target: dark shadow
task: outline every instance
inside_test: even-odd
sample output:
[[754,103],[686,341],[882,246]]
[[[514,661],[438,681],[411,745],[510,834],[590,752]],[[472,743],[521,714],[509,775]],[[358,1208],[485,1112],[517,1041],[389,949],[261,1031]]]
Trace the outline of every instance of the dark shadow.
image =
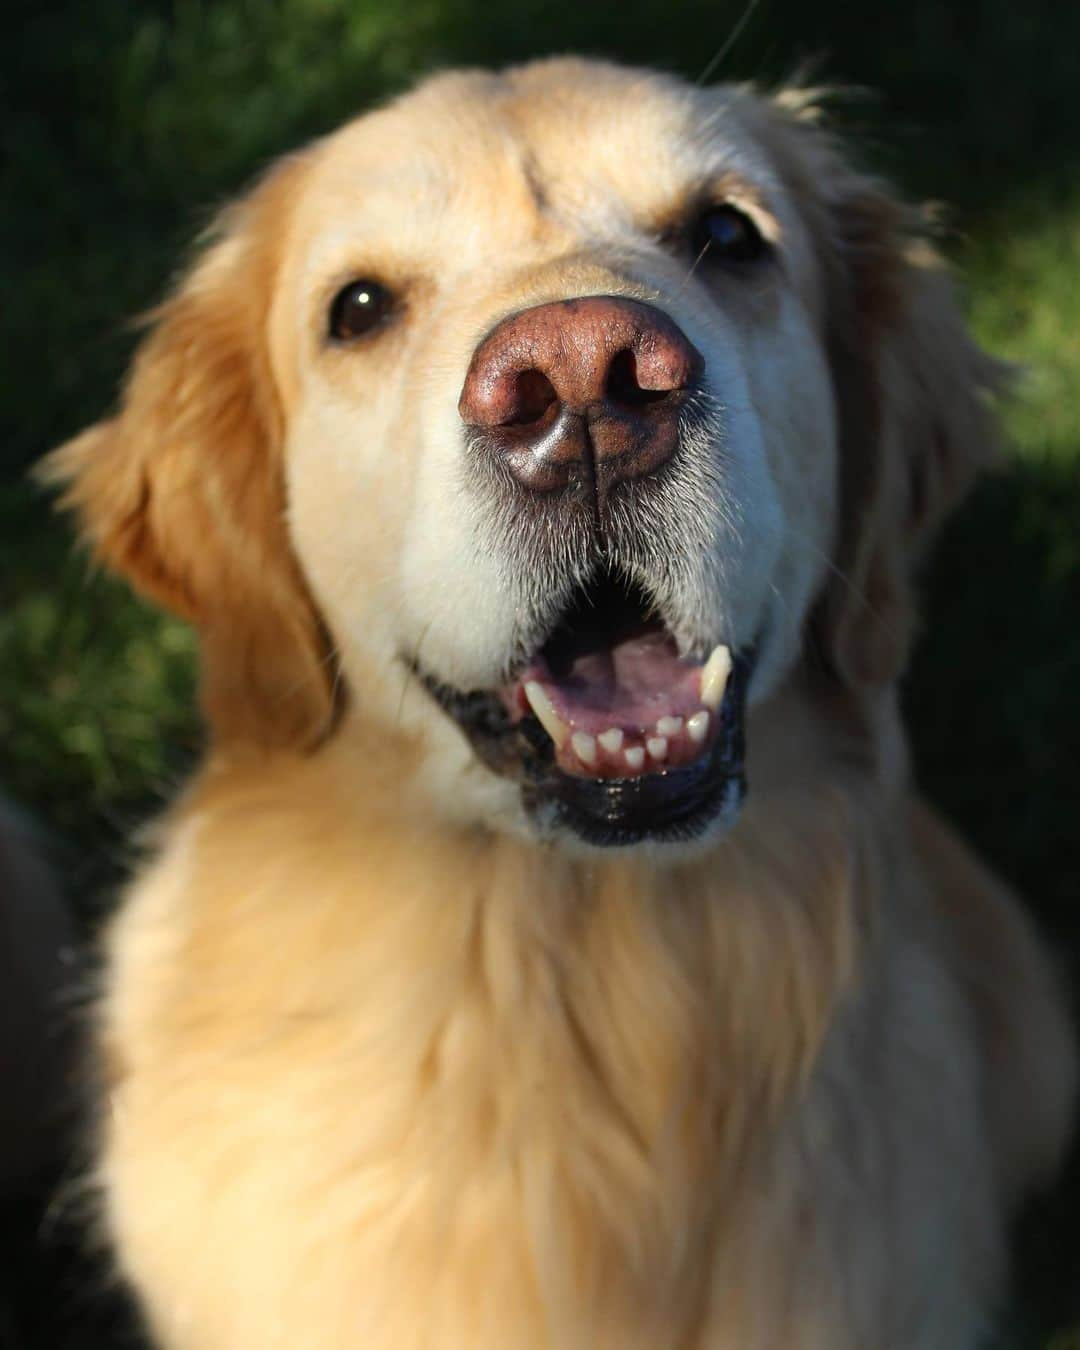
[[[1068,463],[1024,461],[983,485],[945,534],[928,575],[923,637],[906,690],[908,720],[913,733],[916,770],[923,790],[956,822],[984,856],[1015,885],[1050,942],[1075,999],[1080,985],[1080,842],[1077,779],[1080,768],[1080,546],[1080,476]],[[1032,1346],[1041,1346],[1055,1328],[1080,1323],[1080,1247],[1075,1236],[1080,1203],[1080,1140],[1065,1176],[1049,1193],[1032,1202],[1016,1229],[1017,1317]]]

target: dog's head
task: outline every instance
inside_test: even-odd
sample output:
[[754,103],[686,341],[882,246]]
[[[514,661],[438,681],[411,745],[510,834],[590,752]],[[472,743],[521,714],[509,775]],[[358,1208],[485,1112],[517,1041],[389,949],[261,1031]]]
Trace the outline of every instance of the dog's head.
[[795,95],[767,98],[741,88],[698,90],[659,76],[567,59],[493,74],[447,75],[280,163],[222,219],[193,271],[161,309],[136,359],[120,412],[59,451],[51,461],[99,554],[201,630],[207,714],[219,741],[315,749],[344,720],[360,728],[357,754],[392,755],[455,817],[614,844],[689,837],[734,819],[744,790],[744,718],[807,665],[856,700],[895,681],[909,646],[909,571],[923,540],[989,451],[985,403],[995,372],[967,340],[944,276],[913,230],[914,218],[875,182],[852,169]]

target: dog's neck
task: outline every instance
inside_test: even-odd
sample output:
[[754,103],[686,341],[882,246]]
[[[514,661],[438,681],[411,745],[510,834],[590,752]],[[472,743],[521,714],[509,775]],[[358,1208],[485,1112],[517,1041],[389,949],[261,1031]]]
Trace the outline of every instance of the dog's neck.
[[[272,1077],[290,1066],[279,1088],[287,1102],[317,1101],[321,1074],[345,1075],[356,1109],[345,1133],[354,1183],[393,1196],[392,1213],[413,1185],[425,1187],[425,1225],[400,1237],[442,1261],[440,1214],[463,1248],[446,1268],[528,1270],[510,1282],[568,1319],[559,1343],[571,1345],[584,1308],[611,1311],[607,1325],[653,1326],[673,1344],[672,1316],[694,1318],[713,1251],[753,1190],[767,1185],[785,1123],[791,1121],[860,966],[875,855],[873,797],[821,771],[781,784],[758,756],[758,778],[736,830],[705,854],[676,864],[634,855],[582,860],[499,833],[417,817],[357,774],[379,771],[364,745],[342,734],[312,757],[215,755],[178,807],[168,850],[141,883],[140,903],[125,910],[113,934],[114,965],[141,964],[140,1007],[124,1016],[153,1018],[159,1036],[203,1025],[219,1059],[243,1077],[254,1055]],[[664,1305],[611,1308],[611,1299],[655,1297]],[[166,932],[189,949],[183,962],[161,943]],[[641,1280],[610,1279],[627,1268],[643,1272]]]
[[[751,723],[750,797],[732,834],[690,858],[618,852],[581,857],[497,831],[442,821],[415,808],[407,788],[410,748],[360,726],[344,732],[312,757],[279,756],[254,771],[247,756],[215,755],[180,809],[214,829],[240,894],[247,875],[263,879],[266,904],[302,926],[322,921],[340,928],[339,948],[379,967],[378,983],[429,1002],[433,1038],[468,1005],[470,1024],[488,1038],[482,1058],[490,1066],[504,1053],[524,1064],[523,1031],[534,1017],[542,1040],[556,1028],[581,1061],[613,1087],[624,1078],[627,1101],[656,1044],[655,1072],[672,1075],[661,1093],[649,1088],[650,1103],[709,1099],[713,1089],[695,1079],[709,1064],[736,1078],[745,1102],[748,1077],[765,1099],[781,1099],[811,1064],[855,960],[875,884],[864,874],[881,854],[877,822],[891,814],[881,808],[905,788],[906,761],[892,697],[878,704],[872,754],[846,750],[835,724],[822,735],[820,712],[798,697],[772,701]],[[512,1028],[516,1048],[498,1046],[503,1026]],[[640,1137],[653,1137],[659,1124],[641,1119]],[[343,894],[341,877],[353,878],[353,889]],[[319,878],[336,879],[324,894]]]

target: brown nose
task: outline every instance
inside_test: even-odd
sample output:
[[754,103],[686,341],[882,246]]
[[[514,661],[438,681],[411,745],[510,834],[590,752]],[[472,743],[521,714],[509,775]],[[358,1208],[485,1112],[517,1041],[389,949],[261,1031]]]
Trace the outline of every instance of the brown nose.
[[615,483],[653,473],[672,457],[678,441],[679,413],[704,368],[703,358],[672,319],[651,305],[620,297],[596,296],[544,304],[504,319],[478,346],[469,365],[458,410],[484,452],[500,456],[521,487],[545,493],[576,485],[594,493],[600,506]]

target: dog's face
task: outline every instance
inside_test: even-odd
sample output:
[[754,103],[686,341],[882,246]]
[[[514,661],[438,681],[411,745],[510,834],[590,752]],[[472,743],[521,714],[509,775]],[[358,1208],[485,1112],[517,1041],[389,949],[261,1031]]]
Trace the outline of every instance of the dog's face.
[[733,821],[743,796],[745,708],[765,703],[805,660],[811,629],[820,671],[856,696],[895,678],[906,648],[908,564],[922,534],[962,487],[987,445],[980,404],[992,372],[966,341],[939,273],[910,249],[902,210],[845,164],[791,98],[769,102],[741,89],[694,90],[666,78],[563,60],[507,73],[445,76],[282,163],[236,209],[143,348],[121,414],[61,451],[56,462],[100,549],[158,598],[190,615],[203,631],[207,706],[219,737],[309,746],[332,732],[335,688],[376,740],[409,739],[415,777],[454,818],[608,845],[690,838]]
[[822,289],[807,231],[761,147],[721,125],[739,114],[656,80],[550,65],[508,79],[455,77],[346,129],[320,152],[301,197],[271,316],[287,388],[285,460],[293,541],[353,685],[391,721],[401,700],[401,664],[430,689],[428,715],[454,717],[491,768],[519,781],[528,805],[596,841],[693,830],[736,809],[741,791],[741,727],[747,687],[760,699],[796,659],[802,620],[820,579],[833,532],[836,431],[829,375],[821,341]]

